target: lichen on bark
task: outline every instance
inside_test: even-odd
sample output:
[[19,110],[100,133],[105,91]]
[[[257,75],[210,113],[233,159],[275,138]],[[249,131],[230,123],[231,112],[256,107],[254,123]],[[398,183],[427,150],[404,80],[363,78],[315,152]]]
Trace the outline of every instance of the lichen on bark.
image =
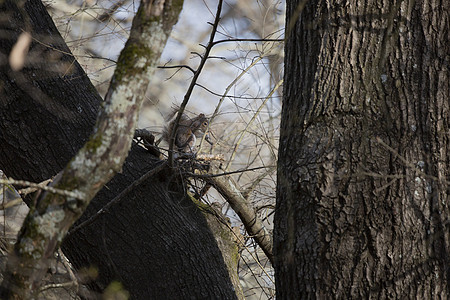
[[[73,199],[66,196],[43,193],[37,204],[36,209],[32,209],[26,219],[19,235],[15,250],[8,259],[8,265],[2,285],[2,298],[29,298],[38,286],[46,268],[46,259],[54,253],[67,231],[82,213],[96,193],[104,186],[121,167],[130,148],[138,113],[148,85],[171,29],[175,23],[181,9],[177,6],[175,11],[171,6],[172,1],[143,0],[134,19],[129,39],[120,55],[118,64],[110,85],[102,111],[99,116],[92,137],[70,162],[54,182],[54,187],[79,193],[80,199]],[[157,4],[164,9],[158,13],[171,18],[156,16],[141,12]],[[163,27],[168,30],[157,30]],[[167,24],[167,19],[173,23]]]

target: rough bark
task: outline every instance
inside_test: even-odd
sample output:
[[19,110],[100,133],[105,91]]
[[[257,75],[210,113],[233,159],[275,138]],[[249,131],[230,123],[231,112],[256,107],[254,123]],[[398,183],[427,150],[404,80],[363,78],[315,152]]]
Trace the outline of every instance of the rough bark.
[[[130,148],[141,104],[144,98],[147,87],[172,28],[176,21],[181,10],[181,3],[169,1],[155,2],[151,0],[142,0],[133,22],[129,38],[121,53],[93,133],[89,139],[53,182],[55,188],[71,191],[75,194],[70,196],[46,192],[38,199],[35,207],[31,207],[28,215],[24,222],[13,251],[10,255],[2,285],[5,296],[16,298],[30,297],[39,285],[48,265],[48,260],[56,250],[70,227],[82,214],[93,197],[121,168]],[[11,69],[15,69],[11,61],[12,51],[9,55]],[[26,19],[24,31],[30,30]],[[27,15],[24,10],[22,16],[27,19]]]
[[[40,182],[53,176],[63,168],[85,142],[91,133],[102,100],[63,40],[47,12],[40,1],[17,1],[17,6],[11,1],[2,2],[0,25],[5,34],[0,36],[0,94],[0,168],[10,177],[36,182]],[[8,62],[8,56],[24,28],[32,32],[33,38],[24,68],[19,71],[11,71]],[[80,93],[80,87],[90,92]]]
[[[183,187],[178,178],[167,168],[153,176],[125,195],[105,213],[96,218],[94,222],[69,235],[63,243],[63,251],[78,269],[94,267],[98,269],[99,277],[88,285],[95,291],[101,292],[114,280],[120,281],[130,293],[133,299],[232,299],[236,296],[219,249],[203,215],[190,199],[183,194]],[[161,162],[140,147],[134,146],[124,165],[123,172],[118,174],[95,197],[77,224],[84,222],[113,199],[124,189],[146,172],[151,170]]]
[[449,68],[449,2],[417,1],[387,1],[376,0],[354,2],[343,5],[335,1],[287,1],[285,83],[279,154],[277,200],[275,219],[274,249],[277,299],[324,298],[416,298],[421,299],[446,298],[450,292],[450,244],[449,199],[450,159]]
[[[225,298],[235,298],[234,293],[219,251],[201,215],[190,203],[186,203],[179,194],[173,195],[167,190],[168,183],[159,180],[164,177],[155,176],[135,192],[127,196],[137,201],[122,201],[117,209],[100,217],[99,222],[110,226],[90,226],[72,234],[65,244],[66,251],[77,266],[90,266],[93,260],[101,272],[92,284],[97,291],[115,279],[123,280],[125,288],[136,298],[144,298],[148,294],[161,296],[168,295],[172,298],[203,298],[207,295],[221,295]],[[72,57],[40,1],[29,1],[25,6],[33,32],[42,32],[41,41],[45,38],[55,48],[63,51],[62,55],[57,55],[45,46],[42,51],[51,53],[39,57],[44,61],[39,61],[39,77],[34,76],[30,66],[26,65],[22,72],[25,77],[22,85],[13,85],[8,68],[3,63],[0,75],[4,84],[1,98],[3,107],[0,120],[2,143],[1,150],[9,156],[0,155],[0,166],[11,176],[28,179],[38,182],[57,173],[82,145],[89,134],[94,123],[100,98],[80,67]],[[84,220],[106,203],[118,192],[154,165],[154,161],[148,161],[149,154],[134,146],[120,174],[92,201]],[[69,60],[75,70],[69,86],[64,79],[68,77],[53,77],[41,66],[56,64]],[[76,115],[68,122],[61,122],[58,113],[62,113],[57,101],[64,95],[69,100],[67,112]],[[38,102],[42,98],[32,99],[33,94],[26,91],[28,86],[40,86],[40,93],[48,92],[48,105],[42,108]],[[0,43],[4,56],[9,52],[16,38],[12,35],[13,40]],[[20,13],[15,13],[5,25],[20,24]],[[39,145],[40,137],[45,134],[47,139],[52,141],[51,145]],[[41,43],[33,43],[31,53]],[[20,130],[16,130],[15,122],[20,123]],[[60,149],[68,155],[56,152]],[[126,235],[118,237],[118,232]]]

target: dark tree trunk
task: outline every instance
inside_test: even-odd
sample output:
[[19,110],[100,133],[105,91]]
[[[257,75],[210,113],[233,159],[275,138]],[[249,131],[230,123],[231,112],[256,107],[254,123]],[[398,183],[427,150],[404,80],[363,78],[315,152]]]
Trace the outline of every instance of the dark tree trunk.
[[325,298],[422,299],[446,298],[450,292],[450,259],[449,185],[450,175],[449,52],[449,2],[436,3],[425,0],[388,2],[376,0],[352,2],[345,5],[335,1],[308,1],[302,8],[302,1],[287,1],[285,82],[279,154],[277,200],[274,245],[277,299]]
[[[113,280],[120,280],[135,299],[236,298],[235,294],[220,252],[203,216],[193,204],[185,199],[180,181],[169,169],[158,173],[130,192],[107,212],[90,224],[70,235],[63,243],[63,248],[76,267],[93,266],[98,268],[99,276],[91,285],[99,292]],[[38,182],[54,175],[63,168],[88,137],[94,124],[101,99],[83,71],[74,59],[40,1],[29,0],[21,12],[7,2],[1,11],[13,13],[9,19],[2,18],[1,26],[11,31],[11,35],[3,36],[0,45],[1,56],[0,89],[0,168],[9,176]],[[133,147],[123,169],[93,200],[79,223],[91,216],[135,180],[161,162],[139,147]],[[20,71],[13,71],[9,68],[7,58],[18,36],[28,25],[37,41],[33,42],[29,55],[33,60]]]
[[[17,1],[17,5],[11,5],[12,1],[6,1],[2,6],[0,25],[5,34],[2,34],[0,42],[0,146],[0,168],[10,177],[38,182],[53,176],[62,169],[89,137],[96,120],[101,98],[61,37],[49,15],[40,1]],[[27,58],[25,68],[19,71],[14,71],[9,67],[8,58],[11,50],[22,30],[32,30],[33,39]],[[22,11],[21,4],[25,4]]]
[[[63,243],[64,252],[77,268],[96,266],[102,276],[90,286],[101,292],[113,279],[122,282],[131,293],[133,299],[233,299],[235,295],[218,247],[203,215],[189,198],[185,197],[178,178],[169,170],[164,169],[144,182],[127,194],[106,213],[102,215],[89,225],[69,236]],[[124,166],[123,173],[117,175],[97,194],[77,224],[86,220],[100,209],[141,176],[161,163],[140,146],[134,146]]]

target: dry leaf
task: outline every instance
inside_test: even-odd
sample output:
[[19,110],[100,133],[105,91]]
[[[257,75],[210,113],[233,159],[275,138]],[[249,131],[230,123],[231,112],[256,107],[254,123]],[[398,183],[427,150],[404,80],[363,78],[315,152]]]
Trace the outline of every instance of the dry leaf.
[[19,37],[16,43],[13,47],[10,54],[9,59],[9,63],[11,67],[12,70],[17,71],[23,68],[25,61],[31,42],[31,34],[27,32],[23,32]]

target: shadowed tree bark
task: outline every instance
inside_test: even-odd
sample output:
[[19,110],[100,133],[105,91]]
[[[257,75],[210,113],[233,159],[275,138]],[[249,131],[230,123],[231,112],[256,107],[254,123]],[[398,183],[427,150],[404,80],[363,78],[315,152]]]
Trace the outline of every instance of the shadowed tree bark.
[[[9,1],[5,1],[2,6],[1,28],[6,33],[1,36],[0,77],[1,82],[0,115],[0,167],[10,177],[37,182],[50,178],[62,170],[91,134],[102,99],[95,90],[89,79],[70,52],[40,0],[24,2],[26,12]],[[27,57],[27,65],[19,71],[13,71],[9,66],[8,58],[12,48],[25,29],[32,31],[33,39]],[[80,93],[80,87],[87,92]]]
[[[92,266],[97,267],[101,276],[90,285],[95,291],[103,291],[113,279],[119,281],[131,292],[133,299],[232,299],[236,297],[219,249],[203,215],[190,199],[185,197],[181,179],[169,170],[165,168],[123,196],[118,202],[88,225],[70,234],[63,243],[63,251],[78,269]],[[98,193],[77,224],[82,223],[96,213],[142,175],[163,163],[139,146],[135,146],[130,153],[124,166],[123,172],[117,175]]]
[[[135,189],[94,222],[71,234],[63,248],[76,266],[93,266],[99,268],[99,277],[90,285],[100,292],[113,280],[121,280],[134,298],[210,298],[216,296],[223,298],[232,298],[236,297],[220,252],[203,216],[191,202],[185,200],[180,179],[175,176],[176,171],[166,169],[157,173]],[[3,3],[2,10],[9,18],[3,18],[1,25],[9,35],[3,35],[0,45],[1,54],[0,140],[1,144],[0,167],[9,176],[38,182],[59,173],[91,134],[101,99],[78,64],[73,58],[40,1],[25,1],[23,9],[9,1]],[[135,180],[160,162],[139,147],[134,147],[122,170],[92,202],[82,220],[87,219]],[[31,31],[33,38],[25,66],[20,70],[13,71],[8,65],[8,55],[23,31]],[[22,294],[17,289],[12,292]],[[10,262],[11,269],[15,262]],[[44,253],[50,257],[52,253]]]
[[352,2],[345,5],[334,1],[287,1],[285,83],[279,152],[277,202],[275,217],[274,249],[277,299],[333,298],[420,299],[446,298],[450,292],[450,274],[449,183],[450,177],[449,52],[449,2],[436,3],[428,0],[385,2],[376,0]]

